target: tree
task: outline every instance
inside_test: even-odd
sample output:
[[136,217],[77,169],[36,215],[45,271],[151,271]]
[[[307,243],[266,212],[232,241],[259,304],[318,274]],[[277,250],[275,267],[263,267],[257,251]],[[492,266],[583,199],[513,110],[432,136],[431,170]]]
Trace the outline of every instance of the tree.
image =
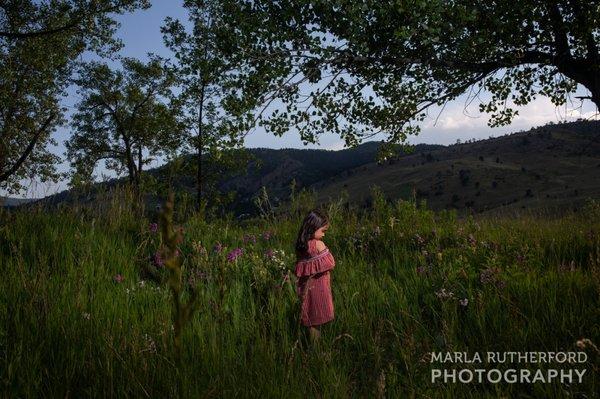
[[100,160],[105,160],[106,167],[115,171],[119,174],[126,172],[132,185],[138,191],[144,166],[152,161],[155,156],[172,154],[181,146],[182,124],[179,119],[180,105],[173,98],[172,87],[176,76],[163,59],[152,55],[147,63],[131,58],[124,58],[122,62],[123,70],[111,70],[106,63],[92,62],[83,65],[75,82],[80,86],[78,92],[82,98],[73,117],[72,124],[74,132],[71,138],[66,142],[67,155],[75,169],[75,176],[79,179],[83,176],[90,180],[94,169]]
[[[235,34],[223,39],[223,46],[230,48],[230,56],[239,63],[238,83],[243,91],[230,99],[232,106],[256,101],[262,108],[255,121],[275,134],[283,134],[293,123],[305,142],[315,142],[316,135],[324,131],[337,132],[351,147],[380,132],[388,133],[388,144],[404,141],[408,134],[417,134],[420,128],[412,123],[422,121],[431,105],[444,105],[467,91],[474,100],[482,90],[491,93],[490,101],[480,100],[480,110],[490,114],[489,126],[508,125],[517,113],[506,101],[511,100],[517,106],[525,105],[539,95],[548,96],[555,105],[563,104],[579,83],[589,90],[590,95],[585,97],[600,107],[600,67],[598,51],[600,36],[600,1],[561,0],[557,1],[507,1],[484,2],[471,0],[444,1],[440,0],[361,1],[245,0],[223,0],[227,23]],[[267,116],[262,113],[276,98],[286,105],[282,113],[279,108]],[[303,86],[310,86],[310,92],[301,92]]]
[[69,83],[78,56],[88,49],[103,54],[111,54],[120,48],[120,42],[112,38],[117,26],[112,15],[150,6],[148,0],[7,0],[0,3],[0,187],[12,193],[18,192],[24,188],[20,182],[24,178],[37,176],[43,181],[56,180],[60,177],[54,165],[60,159],[49,151],[48,144],[57,144],[51,136],[56,127],[64,122],[64,109],[60,107],[59,101]]
[[[187,139],[188,149],[195,150],[196,204],[198,211],[202,208],[204,193],[210,190],[214,194],[216,179],[224,172],[223,168],[230,169],[235,165],[240,166],[244,163],[239,158],[242,154],[243,137],[235,134],[231,125],[232,121],[222,110],[221,104],[227,91],[231,89],[229,81],[230,65],[217,46],[219,37],[229,36],[231,32],[223,29],[222,14],[218,1],[208,0],[195,1],[185,0],[184,5],[188,10],[192,31],[188,32],[180,21],[168,17],[162,29],[166,45],[175,53],[182,91],[180,98],[184,105],[188,130]],[[217,164],[221,166],[218,171],[214,168]],[[210,159],[211,166],[205,163]]]

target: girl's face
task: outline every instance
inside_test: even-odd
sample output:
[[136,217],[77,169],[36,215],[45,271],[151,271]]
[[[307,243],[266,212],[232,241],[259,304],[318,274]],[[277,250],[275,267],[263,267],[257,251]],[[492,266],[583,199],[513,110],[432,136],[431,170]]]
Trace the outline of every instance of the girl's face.
[[315,231],[314,236],[314,238],[318,240],[322,239],[323,236],[324,238],[325,233],[328,229],[329,228],[329,224],[327,224]]

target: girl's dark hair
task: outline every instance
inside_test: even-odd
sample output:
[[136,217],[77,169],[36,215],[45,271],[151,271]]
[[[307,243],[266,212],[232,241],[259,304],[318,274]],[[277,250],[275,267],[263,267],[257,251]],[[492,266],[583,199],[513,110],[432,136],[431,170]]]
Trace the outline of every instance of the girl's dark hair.
[[327,216],[323,212],[313,208],[304,219],[299,231],[296,242],[296,253],[299,258],[308,250],[308,241],[313,238],[315,231],[329,223]]

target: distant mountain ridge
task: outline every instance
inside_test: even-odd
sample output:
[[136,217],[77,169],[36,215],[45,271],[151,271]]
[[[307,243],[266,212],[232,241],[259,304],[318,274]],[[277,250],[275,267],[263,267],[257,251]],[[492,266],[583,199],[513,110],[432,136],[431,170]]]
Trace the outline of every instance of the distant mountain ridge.
[[36,201],[36,199],[21,198],[9,197],[0,196],[0,206],[7,207],[14,207],[27,203],[34,201]]
[[[413,194],[420,200],[425,200],[432,209],[456,209],[462,212],[491,212],[529,208],[554,207],[558,210],[581,205],[586,198],[600,198],[600,121],[578,121],[543,126],[498,137],[446,146],[425,144],[414,145],[414,152],[397,156],[379,164],[375,160],[380,142],[366,142],[355,148],[342,150],[253,148],[247,150],[259,159],[260,165],[253,161],[248,164],[246,172],[221,180],[218,185],[221,191],[237,191],[237,201],[229,210],[237,214],[256,212],[253,200],[263,186],[275,202],[284,201],[289,197],[291,181],[295,179],[298,189],[303,187],[316,190],[319,203],[336,198],[345,190],[351,203],[368,206],[372,185],[378,185],[389,199],[408,198]],[[73,201],[73,197],[68,190],[40,200],[47,205]],[[178,176],[178,189],[194,192],[194,176]],[[149,198],[150,203],[161,203],[161,198]],[[120,180],[114,179],[104,185],[116,185]],[[155,174],[159,168],[147,171]]]

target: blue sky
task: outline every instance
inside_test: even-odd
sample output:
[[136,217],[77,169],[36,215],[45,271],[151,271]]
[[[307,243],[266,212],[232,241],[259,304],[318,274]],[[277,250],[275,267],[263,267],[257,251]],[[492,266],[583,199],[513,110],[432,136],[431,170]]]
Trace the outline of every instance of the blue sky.
[[[408,139],[408,143],[453,144],[458,139],[465,141],[471,139],[485,139],[491,136],[495,137],[512,132],[524,130],[550,122],[555,122],[583,117],[589,118],[597,116],[594,105],[587,101],[581,106],[579,100],[573,99],[573,103],[557,108],[546,97],[540,97],[526,106],[518,108],[519,114],[509,127],[489,128],[487,124],[488,116],[478,112],[478,105],[476,101],[466,107],[467,95],[463,95],[442,109],[432,107],[428,118],[421,123],[422,131],[418,136],[413,136]],[[165,47],[160,29],[168,15],[186,22],[187,14],[180,0],[154,0],[150,9],[118,16],[117,20],[122,24],[116,35],[123,41],[124,45],[121,55],[145,59],[149,51],[164,56],[170,56],[170,51]],[[293,130],[279,138],[257,128],[246,137],[245,146],[250,147],[343,149],[343,141],[332,133],[320,136],[318,145],[303,145],[297,133]],[[66,189],[66,182],[55,184],[43,184],[34,180],[25,182],[29,189],[19,197],[37,198],[56,193]],[[68,125],[59,129],[54,136],[60,145],[52,151],[64,158],[64,142],[70,135]],[[73,88],[63,103],[71,111],[79,99]],[[98,176],[104,175],[112,177],[101,165],[96,172]],[[58,168],[63,171],[69,170],[68,164],[65,160]],[[580,87],[577,95],[585,95],[588,91]],[[374,140],[382,140],[386,136],[380,135]],[[161,162],[156,162],[153,166],[157,166]],[[0,190],[0,195],[6,194]]]

